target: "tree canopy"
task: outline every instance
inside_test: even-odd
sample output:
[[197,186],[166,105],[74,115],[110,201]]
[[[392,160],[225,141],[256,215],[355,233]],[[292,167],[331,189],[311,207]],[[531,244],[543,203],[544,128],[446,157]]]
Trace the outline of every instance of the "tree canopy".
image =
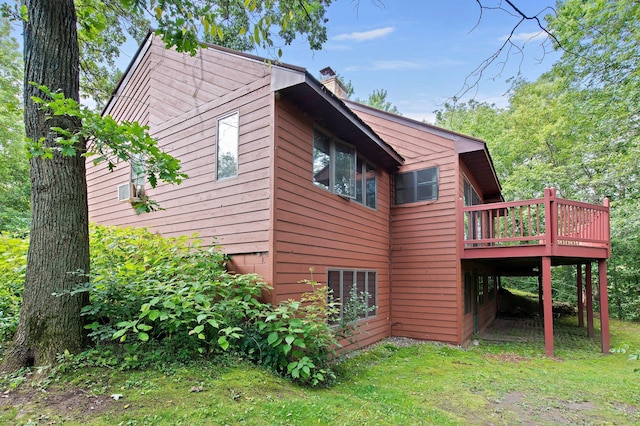
[[560,4],[556,14],[549,16],[549,31],[554,37],[555,46],[563,52],[561,59],[549,71],[533,82],[516,81],[506,108],[474,102],[447,105],[437,113],[437,124],[464,133],[479,137],[487,141],[507,199],[522,199],[540,196],[545,187],[557,187],[563,197],[598,203],[605,197],[611,198],[612,257],[609,272],[612,289],[613,310],[622,318],[640,318],[640,267],[636,264],[640,254],[640,161],[640,141],[638,105],[640,94],[640,4],[632,0],[622,0],[617,2],[568,0]]

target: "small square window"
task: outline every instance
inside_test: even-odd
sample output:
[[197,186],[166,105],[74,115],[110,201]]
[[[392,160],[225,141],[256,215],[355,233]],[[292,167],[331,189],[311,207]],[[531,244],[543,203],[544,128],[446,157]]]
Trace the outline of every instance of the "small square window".
[[395,178],[395,205],[403,204],[421,201],[437,200],[438,196],[438,167],[397,174]]

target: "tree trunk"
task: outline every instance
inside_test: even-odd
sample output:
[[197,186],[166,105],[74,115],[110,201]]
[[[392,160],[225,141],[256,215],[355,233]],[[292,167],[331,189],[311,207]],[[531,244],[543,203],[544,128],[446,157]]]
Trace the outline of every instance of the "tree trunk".
[[[68,350],[73,353],[82,350],[84,335],[80,308],[89,301],[86,292],[72,297],[68,294],[58,295],[85,281],[89,270],[88,214],[85,162],[81,154],[85,148],[83,141],[76,156],[63,156],[54,151],[54,159],[32,158],[30,162],[32,221],[23,299],[19,325],[11,348],[7,354],[0,369],[8,371],[27,366],[51,365],[55,362],[57,354]],[[38,106],[31,101],[30,96],[44,97],[43,93],[28,83],[35,82],[45,85],[53,91],[59,90],[69,98],[79,100],[79,59],[74,0],[27,0],[28,22],[24,23],[25,134],[35,142],[43,138],[45,146],[55,147],[55,134],[50,127],[75,128],[81,123],[71,117],[54,117],[48,120]]]

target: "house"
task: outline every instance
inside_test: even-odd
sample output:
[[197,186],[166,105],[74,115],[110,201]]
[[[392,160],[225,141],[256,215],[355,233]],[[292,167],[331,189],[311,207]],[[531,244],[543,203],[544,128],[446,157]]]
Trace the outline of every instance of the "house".
[[[96,223],[147,227],[166,236],[197,234],[208,244],[218,244],[231,258],[232,269],[241,273],[258,273],[273,286],[271,303],[298,297],[310,288],[300,280],[311,279],[327,284],[344,303],[353,285],[371,295],[368,303],[376,308],[365,315],[359,344],[366,345],[392,335],[461,344],[486,327],[496,317],[498,276],[523,270],[543,278],[545,294],[550,294],[550,264],[569,263],[590,265],[590,261],[604,261],[604,294],[606,303],[606,261],[608,250],[608,207],[574,204],[563,217],[567,235],[558,233],[558,224],[544,208],[557,209],[561,199],[546,197],[541,210],[538,203],[505,204],[487,146],[480,140],[345,100],[327,88],[340,88],[328,68],[326,86],[302,68],[273,62],[213,45],[193,57],[165,49],[162,41],[150,34],[138,51],[103,112],[119,120],[137,121],[148,126],[163,150],[180,159],[189,178],[178,186],[162,185],[150,189],[134,165],[121,165],[112,172],[87,162],[90,219]],[[129,201],[141,189],[165,209],[137,216]],[[594,220],[605,227],[604,234],[590,235],[585,248],[581,229],[592,228]],[[573,253],[555,251],[559,235],[563,235]],[[538,222],[538,228],[521,226],[526,221]],[[523,248],[535,251],[513,253],[508,250]],[[580,248],[592,250],[586,254],[574,251]],[[545,298],[545,309],[550,309],[550,298]]]

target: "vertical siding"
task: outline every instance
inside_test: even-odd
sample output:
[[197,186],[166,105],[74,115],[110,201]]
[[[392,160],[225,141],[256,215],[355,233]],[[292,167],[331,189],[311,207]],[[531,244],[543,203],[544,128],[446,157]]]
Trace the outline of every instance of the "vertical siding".
[[[211,49],[204,49],[194,58],[164,48],[160,40],[154,39],[153,44],[133,72],[120,96],[111,109],[111,113],[117,120],[139,120],[150,126],[150,133],[157,138],[162,149],[181,160],[182,168],[189,176],[181,185],[159,184],[154,190],[146,183],[147,194],[165,210],[137,216],[129,204],[117,201],[117,185],[128,181],[130,170],[128,163],[120,163],[114,172],[109,173],[104,165],[95,166],[88,160],[89,210],[91,220],[98,223],[126,226],[142,226],[167,236],[198,234],[207,244],[218,243],[226,253],[243,255],[237,261],[239,272],[261,271],[270,282],[270,260],[263,254],[269,251],[271,186],[270,170],[272,146],[270,77],[268,65]],[[215,177],[217,118],[234,111],[239,111],[239,177],[216,182]]]
[[368,320],[364,328],[368,331],[360,337],[360,344],[372,343],[389,335],[389,205],[389,175],[378,169],[378,209],[374,210],[353,201],[347,200],[315,186],[312,181],[313,120],[304,117],[295,107],[280,99],[276,105],[276,127],[274,225],[275,301],[298,297],[300,293],[310,289],[309,284],[300,284],[301,280],[312,278],[320,283],[326,283],[328,268],[345,269],[376,270],[378,279],[377,316]]
[[439,192],[437,201],[413,203],[391,207],[391,284],[392,288],[391,315],[393,335],[455,343],[461,343],[461,336],[459,316],[459,305],[461,300],[460,263],[457,254],[456,220],[455,215],[456,201],[459,196],[457,162],[453,141],[430,133],[416,126],[409,126],[358,110],[358,115],[379,135],[407,160],[399,172],[439,167]]

